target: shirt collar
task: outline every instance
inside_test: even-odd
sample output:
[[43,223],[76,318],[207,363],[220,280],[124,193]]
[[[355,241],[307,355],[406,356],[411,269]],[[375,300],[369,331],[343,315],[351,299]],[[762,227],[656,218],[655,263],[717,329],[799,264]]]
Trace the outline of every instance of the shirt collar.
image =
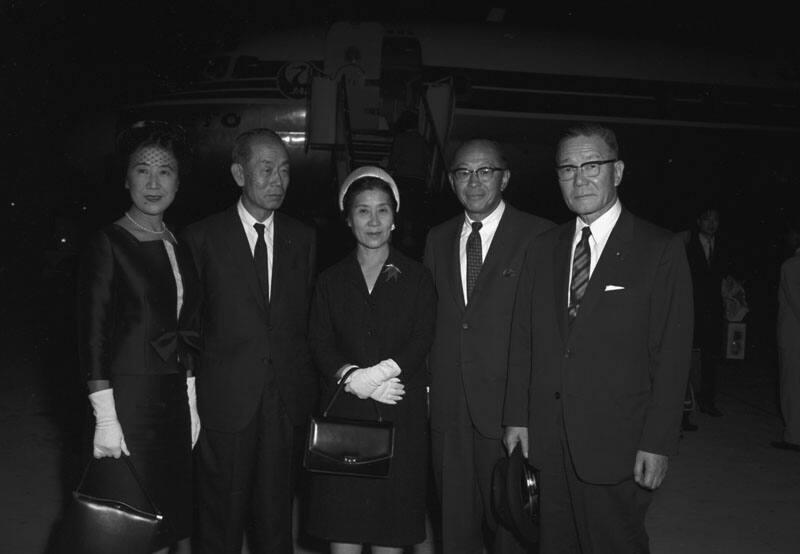
[[265,225],[265,229],[267,230],[271,228],[274,217],[274,210],[267,219],[263,221],[259,221],[250,214],[244,206],[240,197],[237,206],[237,210],[240,218],[244,226],[252,230],[255,223],[261,223]]
[[[501,198],[501,200],[497,207],[485,218],[481,221],[483,229],[496,227],[501,219],[505,209],[505,202]],[[463,227],[471,230],[471,226],[474,220],[473,220],[465,213],[465,217]]]
[[[611,208],[588,226],[591,228],[591,234],[597,243],[605,244],[616,223],[620,216],[622,208],[619,198],[617,198]],[[574,234],[575,241],[580,240],[580,236],[583,228],[587,226],[580,218],[576,218],[575,236]]]

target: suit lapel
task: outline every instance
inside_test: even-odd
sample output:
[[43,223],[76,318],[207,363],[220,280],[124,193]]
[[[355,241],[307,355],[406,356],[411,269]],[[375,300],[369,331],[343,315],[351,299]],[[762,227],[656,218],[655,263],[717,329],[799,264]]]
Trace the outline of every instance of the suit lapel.
[[463,310],[465,309],[464,294],[460,268],[460,237],[463,224],[463,216],[455,219],[453,227],[448,233],[449,237],[447,248],[450,248],[450,255],[446,257],[449,261],[448,266],[445,270],[451,283],[450,289],[454,297],[456,304]]
[[276,303],[281,297],[281,293],[286,285],[286,281],[288,277],[291,261],[291,249],[292,243],[291,238],[286,236],[286,232],[283,219],[279,212],[275,212],[273,223],[273,249],[272,272],[272,280],[270,288],[270,307],[274,307]]
[[516,242],[513,237],[517,231],[515,223],[516,223],[514,208],[507,204],[505,210],[499,222],[495,234],[483,263],[476,282],[475,289],[480,291],[483,287],[484,283],[503,261],[508,261],[510,252],[514,249]]
[[225,236],[222,244],[224,251],[224,255],[228,257],[230,265],[237,268],[237,272],[243,276],[252,295],[262,310],[266,310],[263,297],[254,268],[253,256],[235,204],[225,221],[224,232]]
[[563,340],[565,340],[568,334],[567,307],[569,280],[569,271],[571,270],[572,248],[572,239],[574,235],[575,224],[574,220],[569,223],[564,225],[559,235],[553,254],[554,258],[553,263],[555,277],[554,280],[554,297],[556,300],[556,310],[559,328]]
[[609,282],[611,277],[619,275],[619,267],[625,258],[625,254],[629,249],[629,245],[633,235],[633,220],[628,212],[623,210],[611,233],[589,281],[586,291],[582,300],[579,313],[574,325],[580,325],[581,320],[586,321],[604,293],[605,285]]

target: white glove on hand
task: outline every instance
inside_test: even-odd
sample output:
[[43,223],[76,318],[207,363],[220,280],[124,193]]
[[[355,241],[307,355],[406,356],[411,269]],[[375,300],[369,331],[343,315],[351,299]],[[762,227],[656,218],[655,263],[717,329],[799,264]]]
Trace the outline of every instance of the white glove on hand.
[[96,420],[93,444],[93,456],[97,458],[110,457],[119,458],[121,454],[130,455],[124,439],[123,433],[117,417],[113,393],[113,389],[109,388],[92,393],[88,395]]
[[188,402],[190,414],[190,422],[191,444],[192,449],[194,448],[199,436],[201,428],[201,424],[197,409],[196,391],[195,384],[195,377],[191,376],[186,378]]
[[362,368],[354,371],[348,379],[345,391],[355,394],[358,398],[363,399],[369,398],[382,383],[387,380],[398,376],[401,372],[399,366],[391,360],[385,360],[377,364],[367,368]]
[[396,376],[385,381],[375,389],[375,391],[369,396],[374,400],[386,404],[395,404],[400,401],[405,393],[404,386]]

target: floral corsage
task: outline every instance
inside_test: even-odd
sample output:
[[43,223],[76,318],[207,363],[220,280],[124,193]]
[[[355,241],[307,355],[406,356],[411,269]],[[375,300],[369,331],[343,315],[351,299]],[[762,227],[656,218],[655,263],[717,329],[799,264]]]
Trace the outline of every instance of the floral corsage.
[[386,282],[397,281],[398,277],[401,273],[401,270],[396,266],[392,264],[386,264],[382,272],[386,277]]

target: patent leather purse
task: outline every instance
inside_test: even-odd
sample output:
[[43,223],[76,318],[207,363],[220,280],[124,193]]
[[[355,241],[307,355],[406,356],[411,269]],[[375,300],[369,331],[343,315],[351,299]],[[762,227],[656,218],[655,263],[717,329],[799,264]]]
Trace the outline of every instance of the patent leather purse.
[[311,416],[303,464],[306,469],[312,472],[341,475],[375,478],[385,478],[389,475],[394,449],[394,423],[383,421],[375,401],[370,399],[376,411],[376,420],[363,420],[340,418],[329,415],[350,374],[358,368],[351,368],[340,380],[332,398],[321,416]]
[[[110,553],[141,554],[153,552],[156,538],[163,520],[163,516],[144,487],[134,466],[128,456],[123,455],[120,460],[93,460],[89,462],[66,510],[63,523],[62,543],[65,551],[77,554],[105,554]],[[149,511],[134,507],[118,499],[89,494],[83,491],[90,469],[96,463],[125,463],[150,507]]]

